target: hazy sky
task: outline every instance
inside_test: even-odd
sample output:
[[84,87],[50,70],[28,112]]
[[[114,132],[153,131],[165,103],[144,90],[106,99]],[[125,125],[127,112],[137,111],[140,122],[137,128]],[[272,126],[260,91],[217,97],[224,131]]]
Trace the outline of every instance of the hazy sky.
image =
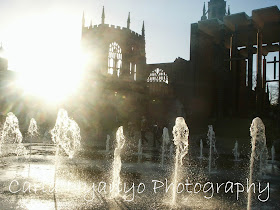
[[[174,61],[176,57],[181,57],[185,59],[189,59],[190,44],[190,24],[198,21],[201,17],[203,4],[204,0],[142,0],[138,1],[132,0],[0,0],[0,37],[9,59],[9,69],[19,71],[27,71],[29,68],[38,69],[38,65],[45,65],[45,67],[50,67],[47,63],[54,59],[59,55],[64,54],[63,49],[69,52],[76,50],[80,40],[82,11],[85,11],[86,23],[87,25],[92,18],[93,24],[100,24],[102,7],[105,6],[106,23],[126,27],[128,12],[131,12],[131,29],[141,34],[142,21],[145,20],[146,32],[146,41],[147,63],[170,62]],[[244,11],[250,16],[253,9],[276,5],[280,8],[280,0],[228,0],[227,3],[231,9],[231,13],[236,13]]]

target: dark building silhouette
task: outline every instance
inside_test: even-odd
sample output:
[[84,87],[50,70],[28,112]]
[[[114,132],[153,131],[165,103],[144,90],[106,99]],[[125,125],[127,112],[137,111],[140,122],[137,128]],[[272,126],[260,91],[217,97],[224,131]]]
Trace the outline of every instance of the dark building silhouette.
[[[136,119],[142,115],[146,115],[155,120],[165,124],[177,115],[182,115],[190,120],[231,117],[246,117],[254,113],[262,113],[268,102],[268,96],[266,88],[266,78],[263,67],[263,58],[270,52],[279,51],[279,39],[280,31],[279,27],[280,13],[277,6],[254,10],[251,17],[244,13],[231,14],[230,9],[226,10],[226,2],[222,0],[211,0],[208,4],[208,9],[204,6],[201,20],[191,25],[190,61],[179,58],[170,63],[146,64],[145,43],[145,31],[143,22],[142,35],[130,30],[130,12],[127,21],[127,27],[122,27],[105,24],[105,13],[103,8],[100,25],[83,26],[85,21],[83,16],[82,43],[86,52],[92,53],[92,57],[97,56],[98,63],[93,64],[88,66],[88,71],[98,73],[106,83],[106,88],[110,87],[112,93],[122,94],[126,101],[130,98],[133,102],[134,111],[140,114],[136,118],[127,115],[127,120]],[[257,54],[257,75],[256,89],[253,91],[253,54]]]
[[[266,88],[267,81],[266,78],[266,57],[269,52],[275,52],[279,51],[279,46],[280,24],[279,26],[280,14],[279,10],[276,6],[252,11],[252,16],[250,17],[244,12],[235,14],[225,13],[226,6],[224,1],[209,1],[208,15],[208,19],[205,18],[205,7],[203,13],[202,20],[191,25],[191,59],[194,82],[194,98],[196,98],[204,104],[203,111],[207,111],[207,107],[211,107],[208,113],[218,117],[231,116],[247,116],[253,113],[262,114],[268,102],[268,96]],[[256,89],[253,90],[253,54],[257,54],[256,64],[257,70]],[[200,61],[203,57],[203,62]]]

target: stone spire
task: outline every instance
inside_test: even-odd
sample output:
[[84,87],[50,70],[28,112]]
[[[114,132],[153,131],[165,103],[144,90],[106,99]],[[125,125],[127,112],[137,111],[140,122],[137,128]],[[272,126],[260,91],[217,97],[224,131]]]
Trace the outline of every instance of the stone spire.
[[127,28],[130,29],[130,13],[129,11],[127,22]]
[[83,10],[82,21],[82,27],[85,27],[85,19],[84,12]]
[[206,14],[205,2],[204,1],[203,12],[203,16],[207,15]]
[[143,20],[142,31],[142,36],[145,37],[145,27],[144,22]]
[[230,9],[230,5],[228,5],[228,10],[227,15],[231,15]]
[[103,5],[102,15],[101,19],[102,18],[101,24],[105,24],[105,16],[104,7]]
[[201,20],[206,20],[207,19],[206,12],[205,2],[204,1],[203,12],[203,17],[202,15]]

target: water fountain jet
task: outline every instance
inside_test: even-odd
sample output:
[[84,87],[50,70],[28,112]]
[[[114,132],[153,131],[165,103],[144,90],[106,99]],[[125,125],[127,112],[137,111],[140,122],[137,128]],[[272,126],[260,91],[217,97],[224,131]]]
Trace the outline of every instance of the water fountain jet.
[[[256,179],[262,178],[261,177],[265,171],[267,158],[268,153],[266,145],[265,126],[262,121],[258,116],[257,118],[253,119],[250,129],[251,141],[252,148],[250,161],[249,176],[249,187],[252,183]],[[251,210],[252,198],[252,193],[250,189],[248,193],[247,210]]]
[[32,139],[39,135],[38,130],[37,124],[35,119],[33,117],[30,121],[30,124],[29,125],[27,134],[28,134],[30,142],[29,155],[29,163],[28,178],[30,175],[30,163],[31,159],[32,145]]
[[55,162],[54,183],[54,190],[56,185],[57,164],[57,160],[60,148],[60,147],[63,149],[70,159],[72,159],[77,149],[79,149],[80,145],[81,136],[80,135],[80,129],[76,122],[68,117],[68,114],[66,110],[62,109],[60,109],[58,113],[55,125],[53,129],[51,130],[52,140],[56,146],[55,158]]
[[239,158],[240,154],[238,150],[238,141],[236,141],[234,147],[232,151],[233,151],[234,157],[235,158],[234,161],[239,161]]
[[200,154],[199,159],[203,159],[203,142],[201,138],[200,140]]
[[208,125],[208,132],[207,134],[208,140],[207,142],[209,146],[209,157],[208,172],[211,173],[212,163],[214,166],[215,162],[215,159],[213,158],[213,154],[216,154],[217,156],[218,153],[216,149],[215,142],[216,142],[215,139],[215,133],[213,129],[213,126],[212,125]]
[[125,138],[123,132],[123,126],[122,126],[120,127],[119,127],[116,133],[116,142],[114,154],[114,158],[112,168],[112,185],[111,196],[112,198],[116,198],[119,197],[119,187],[121,182],[120,178],[121,164],[122,166],[121,159],[121,153],[125,143]]
[[162,142],[162,149],[161,160],[161,164],[162,168],[164,166],[165,152],[165,147],[169,144],[170,140],[169,135],[168,128],[164,127],[163,129]]
[[66,110],[62,109],[60,109],[58,113],[57,119],[54,128],[51,130],[52,140],[56,145],[57,149],[60,147],[64,150],[71,160],[76,152],[79,149],[80,145],[81,138],[80,133],[80,129],[77,123],[73,120],[68,117],[68,114]]
[[38,134],[38,128],[36,120],[33,118],[30,120],[30,123],[28,129],[28,135],[31,137],[37,136]]
[[171,202],[173,206],[176,204],[177,187],[178,179],[180,178],[182,169],[183,161],[184,156],[188,153],[188,144],[189,130],[185,121],[183,117],[177,117],[175,122],[175,126],[173,128],[173,138],[174,144],[176,147],[175,166],[174,168],[173,181],[172,200]]
[[30,156],[31,154],[31,149],[32,139],[38,136],[39,135],[38,131],[38,127],[35,119],[33,117],[30,121],[30,122],[27,134],[29,136],[30,144]]
[[[9,144],[7,148],[4,149],[7,150],[7,153],[16,153],[17,156],[22,155],[26,156],[26,150],[22,143],[22,135],[19,129],[19,123],[17,117],[11,112],[10,111],[7,115],[3,128],[1,132],[0,141],[0,155],[2,152],[2,148],[3,144]],[[16,143],[16,148],[14,149],[13,145],[15,145]]]

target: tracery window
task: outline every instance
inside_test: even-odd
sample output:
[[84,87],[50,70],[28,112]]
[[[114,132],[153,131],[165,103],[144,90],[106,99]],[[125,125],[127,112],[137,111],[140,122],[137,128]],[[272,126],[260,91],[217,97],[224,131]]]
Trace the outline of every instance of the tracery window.
[[147,80],[147,82],[164,82],[164,83],[168,84],[168,76],[162,69],[156,68],[155,70],[151,72]]
[[113,75],[114,73],[115,70],[116,72],[118,77],[120,76],[120,72],[122,64],[122,55],[120,46],[115,42],[114,42],[109,45],[108,66],[108,73]]

